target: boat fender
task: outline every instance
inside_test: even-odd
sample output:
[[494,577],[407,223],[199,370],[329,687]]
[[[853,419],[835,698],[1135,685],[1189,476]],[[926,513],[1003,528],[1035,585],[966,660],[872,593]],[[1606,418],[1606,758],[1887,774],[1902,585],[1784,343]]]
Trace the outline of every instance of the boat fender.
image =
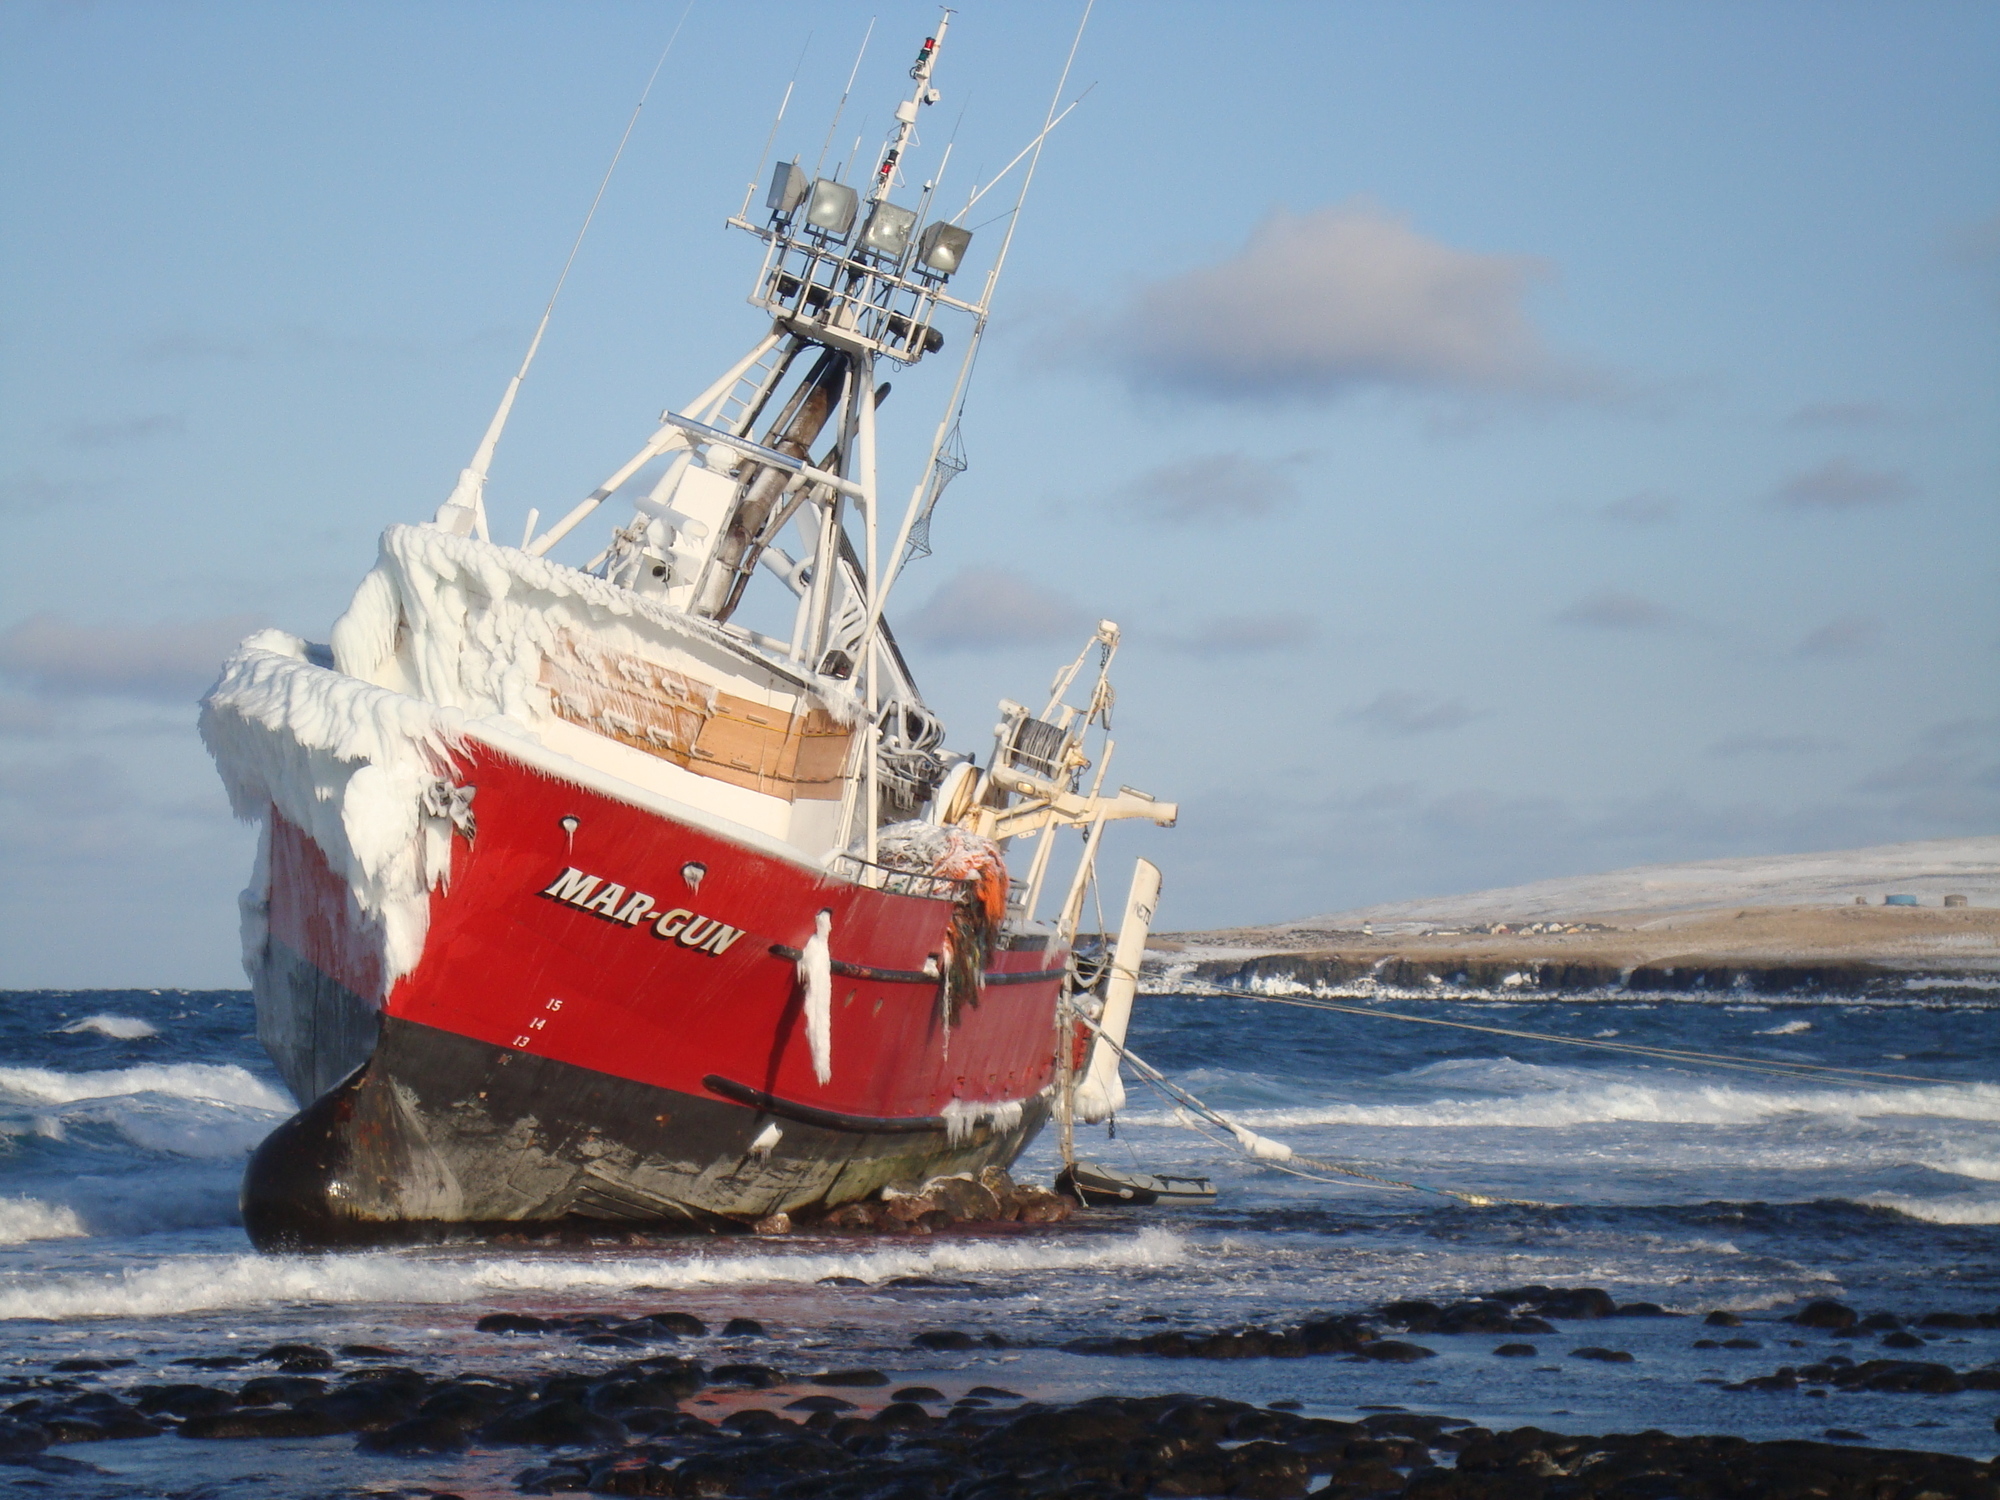
[[822,1086],[831,1080],[830,1036],[832,963],[830,949],[832,918],[831,909],[822,909],[816,916],[816,931],[803,945],[797,967],[803,992],[807,1039],[816,1078]]

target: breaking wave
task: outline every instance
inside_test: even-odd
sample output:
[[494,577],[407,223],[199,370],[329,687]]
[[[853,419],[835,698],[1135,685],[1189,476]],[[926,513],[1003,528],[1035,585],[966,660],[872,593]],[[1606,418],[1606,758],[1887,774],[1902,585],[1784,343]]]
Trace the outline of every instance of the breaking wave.
[[0,1095],[23,1104],[67,1104],[83,1100],[150,1094],[291,1113],[294,1105],[277,1090],[241,1066],[183,1063],[77,1073],[34,1067],[0,1067]]
[[108,1277],[70,1275],[19,1281],[0,1290],[0,1320],[156,1316],[299,1302],[329,1304],[412,1303],[449,1304],[550,1293],[655,1291],[727,1285],[814,1283],[831,1275],[874,1281],[893,1276],[978,1273],[997,1274],[1172,1266],[1185,1259],[1186,1244],[1178,1234],[1151,1227],[1129,1237],[1045,1243],[975,1241],[850,1253],[785,1253],[616,1259],[530,1258],[430,1259],[388,1252],[308,1259],[249,1255],[186,1257]]
[[1908,1217],[1942,1225],[2000,1225],[2000,1200],[1966,1198],[1921,1199],[1887,1193],[1871,1195],[1860,1201],[1873,1206],[1888,1208]]
[[87,1232],[74,1209],[64,1205],[52,1205],[33,1198],[0,1199],[0,1245],[13,1245],[35,1240],[83,1237]]
[[93,1033],[117,1040],[139,1040],[158,1036],[158,1029],[142,1019],[111,1014],[98,1014],[74,1021],[58,1029],[61,1034]]

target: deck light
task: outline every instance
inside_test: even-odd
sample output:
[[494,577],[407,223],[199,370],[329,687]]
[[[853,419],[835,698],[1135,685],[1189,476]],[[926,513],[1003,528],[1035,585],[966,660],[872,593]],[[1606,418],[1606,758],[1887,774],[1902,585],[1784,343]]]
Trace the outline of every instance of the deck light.
[[937,221],[926,227],[920,236],[918,261],[925,267],[945,277],[959,270],[973,232],[945,221]]
[[853,226],[858,204],[858,193],[854,187],[821,178],[813,183],[805,219],[809,225],[826,231],[836,238],[844,238]]
[[774,213],[788,216],[807,195],[808,179],[795,162],[786,162],[776,167],[767,198],[767,209]]
[[907,248],[917,216],[914,212],[884,200],[876,204],[863,229],[860,244],[862,248],[893,258],[900,257]]

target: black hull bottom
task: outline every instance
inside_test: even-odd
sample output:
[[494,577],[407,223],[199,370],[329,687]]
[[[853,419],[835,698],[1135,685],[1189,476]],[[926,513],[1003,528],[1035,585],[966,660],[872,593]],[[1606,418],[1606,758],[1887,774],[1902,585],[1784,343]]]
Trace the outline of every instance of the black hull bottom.
[[891,1185],[910,1186],[928,1177],[1010,1165],[1047,1119],[1046,1100],[1027,1100],[1018,1119],[951,1129],[942,1121],[853,1119],[793,1105],[721,1079],[707,1085],[729,1097],[705,1097],[654,1087],[389,1017],[370,1061],[277,1129],[251,1156],[241,1192],[244,1229],[260,1251],[304,1251],[495,1237],[592,1237],[621,1232],[734,1232],[772,1213],[832,1209]]

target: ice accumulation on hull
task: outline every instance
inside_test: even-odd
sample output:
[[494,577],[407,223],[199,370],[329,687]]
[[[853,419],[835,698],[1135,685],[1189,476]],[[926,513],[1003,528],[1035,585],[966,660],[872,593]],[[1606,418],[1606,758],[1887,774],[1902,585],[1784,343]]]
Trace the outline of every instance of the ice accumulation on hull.
[[[958,460],[949,448],[998,266],[975,304],[950,291],[972,236],[889,202],[950,14],[923,47],[859,221],[856,189],[780,164],[762,224],[732,218],[767,247],[752,301],[772,319],[755,344],[583,503],[517,549],[491,541],[482,487],[519,374],[471,464],[432,523],[393,526],[325,647],[270,630],[243,642],[204,703],[201,727],[238,815],[263,827],[241,926],[260,1035],[302,1110],[255,1152],[244,1185],[245,1224],[260,1247],[292,1248],[606,1223],[708,1226],[825,1209],[935,1175],[1009,1164],[1052,1113],[1116,1107],[1104,1078],[1077,1094],[1077,1070],[1106,1070],[1068,1006],[1095,1007],[1120,1037],[1153,895],[1130,899],[1116,960],[1079,973],[1070,957],[1105,822],[1134,817],[1171,825],[1175,808],[1126,787],[1102,797],[1118,628],[1103,621],[1038,713],[1008,702],[988,761],[947,750],[882,614],[887,595]],[[879,363],[912,366],[943,343],[931,320],[948,311],[972,324],[958,379],[899,526],[884,514],[875,471]],[[643,470],[652,488],[586,567],[559,566],[543,555]],[[1056,830],[1088,834],[1053,919],[1038,913]],[[764,635],[731,619],[753,581],[791,614],[789,638]],[[1005,864],[1015,839],[1040,839],[1018,877]]]

